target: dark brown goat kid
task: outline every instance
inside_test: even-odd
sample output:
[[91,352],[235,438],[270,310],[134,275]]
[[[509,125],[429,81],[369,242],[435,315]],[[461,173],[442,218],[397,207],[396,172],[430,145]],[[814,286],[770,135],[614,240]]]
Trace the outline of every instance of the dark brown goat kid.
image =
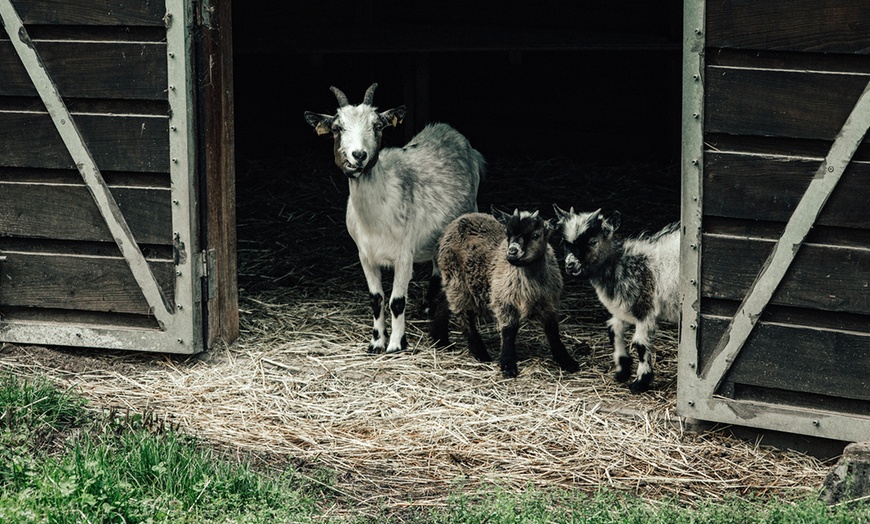
[[479,213],[466,214],[451,222],[441,238],[436,255],[437,264],[441,270],[448,311],[443,303],[438,306],[433,324],[433,336],[440,345],[447,345],[449,312],[455,315],[468,339],[470,353],[480,361],[492,361],[477,328],[477,317],[494,317],[501,335],[500,367],[505,377],[517,377],[516,337],[521,323],[527,319],[541,321],[555,361],[564,371],[573,372],[579,368],[578,364],[568,353],[560,337],[558,313],[563,282],[554,252],[547,242],[554,225],[534,213],[515,211],[512,215],[500,213],[499,220],[490,215]]

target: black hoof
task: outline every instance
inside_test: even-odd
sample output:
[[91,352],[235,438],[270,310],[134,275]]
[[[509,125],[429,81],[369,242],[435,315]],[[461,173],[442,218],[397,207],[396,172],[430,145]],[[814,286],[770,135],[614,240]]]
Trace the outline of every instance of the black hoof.
[[480,362],[492,362],[492,358],[486,350],[485,348],[480,348],[470,347],[469,350],[470,354],[477,360]]
[[653,378],[653,374],[649,373],[638,377],[636,380],[629,385],[629,389],[633,394],[637,394],[645,392],[651,389]]
[[632,364],[632,359],[629,357],[619,357],[619,365],[620,369],[616,372],[614,376],[616,381],[622,383],[627,382],[631,378]]
[[557,361],[557,363],[562,370],[569,373],[573,373],[579,370],[580,367],[578,362],[572,358],[568,358],[563,360]]

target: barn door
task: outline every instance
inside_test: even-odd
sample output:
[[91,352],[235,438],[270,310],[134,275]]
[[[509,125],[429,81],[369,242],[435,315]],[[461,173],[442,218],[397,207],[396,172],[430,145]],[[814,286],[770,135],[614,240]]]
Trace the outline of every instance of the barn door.
[[[865,440],[870,433],[870,326],[867,321],[870,310],[870,218],[866,205],[870,180],[866,154],[870,119],[870,61],[846,54],[866,50],[870,37],[834,34],[850,25],[835,23],[818,28],[807,20],[773,25],[772,19],[794,20],[788,2],[756,3],[686,1],[685,6],[683,140],[683,177],[682,312],[677,411],[685,417],[844,440]],[[845,20],[852,16],[845,8],[830,14]],[[829,19],[808,9],[812,19]],[[854,160],[863,143],[864,154]],[[856,14],[870,20],[865,10]],[[842,54],[822,55],[819,50]],[[711,17],[717,24],[704,24]]]
[[215,296],[216,251],[207,249],[201,199],[208,177],[198,177],[198,151],[205,151],[197,139],[195,35],[195,5],[189,0],[126,2],[118,0],[0,0],[0,16],[5,32],[0,32],[0,203],[0,340],[10,342],[190,353],[202,350],[210,338],[206,329],[207,303]]

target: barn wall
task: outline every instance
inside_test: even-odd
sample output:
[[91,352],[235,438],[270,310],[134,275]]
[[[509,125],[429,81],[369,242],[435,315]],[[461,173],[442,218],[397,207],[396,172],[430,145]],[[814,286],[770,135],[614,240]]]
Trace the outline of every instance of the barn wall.
[[[832,144],[870,80],[870,13],[865,2],[848,0],[744,2],[730,1],[706,2],[703,132],[704,145],[700,298],[700,317],[697,370],[705,369],[737,311]],[[866,195],[870,194],[870,137],[863,142],[716,394],[726,398],[870,417],[870,292],[870,216],[867,212]]]

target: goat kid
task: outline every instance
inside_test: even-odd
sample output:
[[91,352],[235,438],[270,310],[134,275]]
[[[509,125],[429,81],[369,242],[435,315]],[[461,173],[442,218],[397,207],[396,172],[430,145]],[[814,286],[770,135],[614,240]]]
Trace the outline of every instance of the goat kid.
[[652,345],[658,323],[662,321],[677,323],[679,311],[679,223],[672,223],[653,235],[624,239],[614,235],[620,224],[620,213],[616,212],[605,218],[600,209],[591,213],[575,213],[573,207],[567,212],[554,205],[562,235],[566,272],[574,276],[588,278],[600,301],[612,316],[607,324],[616,368],[615,377],[618,382],[626,382],[631,378],[632,358],[626,347],[625,332],[629,325],[634,325],[635,329],[631,344],[638,356],[637,377],[630,385],[631,392],[638,393],[650,389],[653,379]]
[[[319,135],[333,134],[335,163],[348,178],[349,192],[346,214],[347,229],[356,244],[370,294],[374,326],[368,350],[373,353],[400,351],[406,349],[405,322],[406,297],[415,262],[432,261],[437,241],[447,224],[461,214],[476,211],[478,186],[486,167],[481,154],[472,148],[466,138],[447,124],[439,123],[428,125],[403,148],[380,148],[384,128],[398,125],[407,114],[404,106],[379,112],[372,104],[376,83],[367,88],[362,104],[352,106],[343,92],[331,86],[339,104],[336,114],[330,115],[305,112],[305,119]],[[394,276],[389,304],[393,331],[387,343],[384,296],[381,278],[382,268],[394,268]],[[431,302],[440,290],[440,272],[434,263],[427,297]]]
[[[529,318],[542,322],[555,362],[565,371],[572,372],[579,368],[578,364],[569,354],[560,338],[558,312],[562,287],[562,279],[554,251],[547,241],[554,224],[541,218],[537,211],[533,213],[515,211],[513,215],[499,213],[499,220],[488,214],[475,213],[462,216],[451,223],[440,240],[436,260],[442,271],[444,290],[450,312],[455,314],[467,337],[471,354],[480,361],[487,362],[491,360],[476,326],[478,316],[495,317],[501,336],[500,366],[504,377],[517,377],[516,338],[521,322]],[[450,316],[442,304],[438,309],[436,339],[445,346],[448,342],[446,319]]]

